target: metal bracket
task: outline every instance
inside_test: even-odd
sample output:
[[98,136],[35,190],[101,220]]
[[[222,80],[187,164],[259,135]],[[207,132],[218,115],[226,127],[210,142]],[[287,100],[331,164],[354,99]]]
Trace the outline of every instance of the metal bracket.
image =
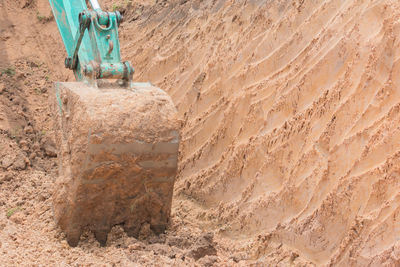
[[120,48],[118,34],[118,27],[122,20],[122,16],[118,11],[112,12],[106,12],[101,10],[96,0],[90,1],[94,10],[87,8],[86,0],[49,0],[51,4],[53,12],[67,51],[68,56],[65,60],[65,66],[69,69],[73,70],[76,78],[79,81],[85,80],[91,82],[97,79],[122,79],[124,84],[130,84],[134,70],[129,62],[122,62],[120,54]]
[[81,45],[86,29],[89,28],[91,21],[90,16],[90,12],[88,15],[86,11],[85,11],[79,14],[79,21],[80,25],[78,30],[75,36],[77,37],[79,34],[79,38],[75,38],[75,42],[74,47],[75,47],[73,57],[71,58],[67,57],[65,61],[65,65],[67,69],[68,68],[72,70],[74,70],[77,68],[78,56],[79,49]]

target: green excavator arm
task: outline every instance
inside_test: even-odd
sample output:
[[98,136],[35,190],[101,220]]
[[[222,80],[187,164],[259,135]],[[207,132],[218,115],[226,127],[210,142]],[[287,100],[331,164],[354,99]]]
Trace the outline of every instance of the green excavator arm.
[[49,0],[58,27],[67,52],[67,56],[65,60],[65,66],[70,69],[73,70],[77,81],[94,81],[100,79],[119,79],[130,85],[134,70],[128,61],[123,62],[121,61],[119,40],[118,35],[118,27],[122,20],[122,16],[118,11],[112,12],[106,12],[101,10],[97,0],[90,0],[92,8],[88,9],[85,0]]

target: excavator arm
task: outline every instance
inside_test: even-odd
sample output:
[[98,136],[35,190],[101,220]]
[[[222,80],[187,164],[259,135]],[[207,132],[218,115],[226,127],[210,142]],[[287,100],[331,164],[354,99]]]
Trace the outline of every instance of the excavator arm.
[[94,81],[98,79],[120,79],[130,84],[134,70],[128,61],[121,62],[119,39],[118,36],[118,27],[122,20],[122,16],[118,11],[112,12],[106,12],[101,10],[97,0],[89,0],[93,9],[88,9],[85,0],[49,0],[57,24],[68,55],[65,60],[65,66],[73,71],[77,81]]

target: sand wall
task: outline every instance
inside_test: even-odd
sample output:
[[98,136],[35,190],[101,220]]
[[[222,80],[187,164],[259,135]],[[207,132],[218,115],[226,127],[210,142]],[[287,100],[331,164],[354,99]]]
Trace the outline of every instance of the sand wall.
[[[182,200],[200,206],[202,211],[194,217],[199,223],[207,221],[227,240],[255,240],[251,248],[258,244],[255,257],[260,258],[284,247],[314,264],[365,265],[398,264],[400,259],[400,113],[400,64],[399,60],[400,8],[398,1],[219,1],[165,1],[153,6],[147,3],[129,5],[125,11],[128,22],[123,24],[121,32],[122,48],[137,70],[135,79],[152,82],[169,92],[177,106],[184,125],[180,158],[180,170],[175,193],[175,206],[180,208]],[[282,244],[278,248],[270,244]]]

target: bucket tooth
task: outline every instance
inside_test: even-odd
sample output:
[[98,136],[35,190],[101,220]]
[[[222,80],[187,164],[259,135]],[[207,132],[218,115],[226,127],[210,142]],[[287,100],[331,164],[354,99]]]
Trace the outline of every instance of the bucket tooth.
[[68,227],[65,232],[66,232],[66,237],[68,244],[72,247],[76,247],[78,244],[83,231],[82,232],[82,228],[78,227],[73,228],[69,227]]
[[110,229],[98,230],[99,229],[95,230],[94,234],[96,239],[100,244],[100,245],[104,247],[106,245],[108,233],[110,232]]
[[163,91],[150,85],[142,84],[129,89],[113,88],[94,88],[81,83],[57,83],[51,99],[55,121],[56,143],[58,150],[59,172],[53,196],[53,204],[55,217],[62,230],[66,232],[69,245],[77,245],[82,229],[87,228],[93,231],[97,240],[104,246],[112,226],[121,224],[129,235],[138,236],[141,226],[148,223],[156,234],[163,232],[169,223],[173,187],[176,174],[179,142],[179,127],[176,110],[169,96]]

